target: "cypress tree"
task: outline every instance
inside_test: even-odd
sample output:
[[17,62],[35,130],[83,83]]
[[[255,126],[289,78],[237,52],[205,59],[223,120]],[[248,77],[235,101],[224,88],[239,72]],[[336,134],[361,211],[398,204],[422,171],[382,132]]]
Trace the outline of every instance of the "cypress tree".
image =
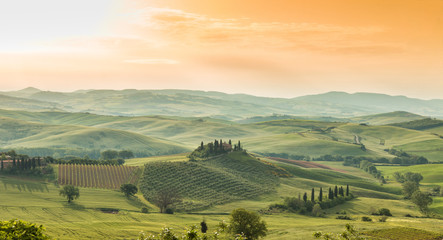
[[344,190],[342,186],[341,186],[339,190],[339,193],[343,198],[344,194]]
[[231,139],[230,138],[228,143],[230,144],[228,145],[232,145]]
[[17,159],[13,158],[13,168],[15,169],[17,166],[16,160]]
[[306,202],[307,202],[307,193],[305,192],[303,196],[303,201]]
[[204,145],[203,140],[201,143],[200,150],[203,150],[204,149]]
[[238,142],[238,150],[241,151],[242,150],[240,140]]
[[41,164],[41,161],[40,156],[37,160],[37,164],[40,168]]
[[323,197],[322,188],[320,188],[319,197],[318,198],[321,203]]
[[335,186],[334,195],[336,197],[338,197],[338,188],[339,187]]
[[311,195],[311,202],[315,203],[313,202],[315,202],[315,197],[314,193],[315,195],[314,188],[312,188]]
[[346,196],[349,196],[349,185],[347,184],[346,192]]
[[36,167],[36,162],[35,158],[32,158],[31,165],[32,163],[32,169],[35,169]]
[[331,200],[334,198],[333,192],[331,188],[329,188],[328,198]]
[[223,148],[223,142],[221,138],[220,141],[220,149],[222,153],[224,149]]

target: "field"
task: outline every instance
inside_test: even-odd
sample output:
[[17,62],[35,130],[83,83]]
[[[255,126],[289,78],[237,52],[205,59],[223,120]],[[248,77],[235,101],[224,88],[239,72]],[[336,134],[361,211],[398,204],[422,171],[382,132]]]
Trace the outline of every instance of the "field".
[[58,184],[65,185],[72,185],[82,187],[102,188],[113,189],[119,189],[122,184],[129,183],[136,184],[140,173],[140,169],[136,167],[124,166],[101,165],[60,164],[58,167]]

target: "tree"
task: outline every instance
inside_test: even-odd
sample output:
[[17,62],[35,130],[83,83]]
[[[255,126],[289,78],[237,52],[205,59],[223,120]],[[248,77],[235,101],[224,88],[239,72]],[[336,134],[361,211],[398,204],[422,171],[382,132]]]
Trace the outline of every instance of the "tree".
[[19,220],[10,220],[8,221],[0,221],[0,239],[5,239],[16,240],[23,239],[46,240],[51,238],[44,234],[45,229],[42,225],[38,225],[31,223]]
[[409,181],[407,181],[402,184],[403,189],[403,193],[407,199],[411,198],[412,194],[416,191],[419,190],[419,187],[417,183]]
[[102,159],[106,160],[110,160],[115,159],[118,157],[118,152],[114,150],[108,150],[101,152],[101,155]]
[[311,195],[311,202],[314,202],[315,200],[315,195],[314,188],[312,188]]
[[137,187],[133,184],[122,184],[120,188],[121,192],[123,192],[124,193],[126,197],[134,196],[137,192],[138,191]]
[[200,224],[201,228],[201,232],[204,233],[206,233],[208,229],[206,222],[203,220]]
[[200,150],[203,150],[204,148],[204,142],[202,141],[201,143]]
[[237,148],[240,152],[242,150],[241,145],[241,143],[239,139]]
[[322,201],[323,197],[322,187],[321,189],[320,187],[319,197],[318,198],[320,202]]
[[72,200],[77,199],[78,199],[80,195],[79,190],[78,188],[71,185],[65,185],[62,190],[61,189],[59,194],[67,198],[69,204]]
[[338,188],[339,187],[335,186],[334,193],[334,197],[338,197]]
[[134,156],[133,152],[128,150],[123,150],[118,152],[118,157],[123,158],[121,159],[126,159],[133,158]]
[[305,192],[303,196],[303,201],[306,202],[307,202],[307,193]]
[[312,211],[313,216],[319,217],[323,215],[323,212],[321,207],[320,204],[315,204]]
[[347,183],[346,192],[346,196],[349,196],[349,186]]
[[428,207],[431,203],[432,205],[433,199],[428,195],[430,194],[423,193],[420,191],[418,190],[414,192],[411,197],[411,201],[415,204],[416,204],[419,209],[423,214],[427,214],[429,211]]
[[365,237],[361,237],[359,232],[355,230],[353,226],[349,224],[346,224],[346,230],[342,233],[336,234],[332,233],[328,233],[316,232],[312,235],[316,238],[322,238],[328,240],[362,240],[366,239]]
[[164,213],[167,208],[171,205],[181,202],[182,200],[176,190],[170,189],[162,189],[156,193],[152,200],[154,204],[160,208],[160,213]]
[[242,208],[233,210],[231,214],[230,221],[229,229],[232,234],[242,234],[249,240],[253,240],[258,239],[261,237],[265,237],[268,231],[265,222],[261,220],[261,218],[258,214],[254,212],[248,211]]

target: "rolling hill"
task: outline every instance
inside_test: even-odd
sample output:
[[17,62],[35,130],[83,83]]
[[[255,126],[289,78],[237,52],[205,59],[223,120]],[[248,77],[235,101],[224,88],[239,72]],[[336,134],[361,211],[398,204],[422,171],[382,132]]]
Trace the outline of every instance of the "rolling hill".
[[[343,118],[397,111],[406,111],[426,116],[443,117],[443,100],[424,100],[404,97],[370,93],[360,93],[350,94],[342,92],[331,92],[323,94],[305,96],[293,98],[274,98],[260,97],[243,94],[229,94],[218,92],[211,92],[187,90],[136,90],[132,89],[122,90],[84,90],[73,92],[56,92],[42,91],[32,88],[10,92],[0,92],[3,96],[18,97],[14,104],[14,109],[20,109],[29,110],[25,100],[37,101],[51,108],[55,107],[61,110],[71,112],[87,112],[105,115],[121,115],[129,116],[162,115],[190,117],[212,117],[230,120],[239,120],[259,116],[266,116],[274,114],[304,116],[317,116]],[[11,109],[8,103],[0,103],[0,108]]]
[[140,156],[160,155],[176,153],[188,151],[189,149],[179,144],[169,141],[150,137],[135,133],[118,130],[69,125],[52,125],[28,122],[10,118],[0,117],[0,138],[2,149],[15,149],[26,154],[37,155],[52,155],[56,153],[63,155],[72,155],[83,156],[90,153],[92,157],[97,158],[100,151],[110,149],[130,149]]

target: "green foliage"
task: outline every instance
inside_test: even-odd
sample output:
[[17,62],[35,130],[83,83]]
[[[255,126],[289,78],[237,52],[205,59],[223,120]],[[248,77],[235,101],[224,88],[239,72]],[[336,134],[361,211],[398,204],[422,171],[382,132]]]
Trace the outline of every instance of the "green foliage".
[[258,239],[261,237],[265,237],[267,233],[267,229],[266,224],[257,213],[246,210],[242,208],[240,208],[232,211],[230,219],[229,231],[233,234],[241,234],[245,236],[249,240],[253,240]]
[[418,190],[414,192],[411,197],[411,201],[419,208],[420,212],[424,213],[425,214],[429,213],[429,205],[432,204],[433,200],[429,195],[429,194],[421,192],[421,191]]
[[372,219],[370,217],[364,216],[361,218],[362,221],[367,222],[372,222]]
[[120,191],[124,193],[126,197],[134,196],[137,193],[138,189],[134,184],[126,183],[128,184],[122,184],[120,188]]
[[404,174],[403,174],[399,172],[394,172],[394,174],[393,175],[397,182],[402,183],[406,182],[407,181],[413,182],[417,184],[418,184],[423,180],[423,176],[419,173],[407,172]]
[[41,225],[39,226],[33,223],[29,223],[24,221],[18,220],[12,220],[8,221],[0,221],[0,239],[11,240],[46,240],[51,238],[44,234],[45,228]]
[[69,204],[72,200],[77,199],[80,197],[79,189],[78,188],[71,185],[65,185],[62,190],[60,190],[59,194],[62,196],[66,197],[68,201]]
[[150,210],[146,207],[142,207],[141,210],[142,213],[148,213],[149,211]]
[[371,214],[374,215],[388,216],[392,216],[392,215],[389,209],[385,208],[382,208],[377,211]]
[[416,182],[408,181],[402,184],[403,193],[406,199],[407,199],[411,198],[412,194],[418,190],[419,190],[419,186]]
[[174,214],[173,213],[173,209],[170,207],[174,206],[182,201],[182,199],[177,190],[170,188],[168,189],[164,188],[166,189],[161,189],[154,194],[152,198],[148,199],[151,201],[157,206],[160,208],[160,213]]
[[423,130],[443,126],[443,121],[441,120],[427,118],[425,119],[415,120],[407,122],[398,123],[392,124],[390,125],[394,126],[411,129],[418,130]]

